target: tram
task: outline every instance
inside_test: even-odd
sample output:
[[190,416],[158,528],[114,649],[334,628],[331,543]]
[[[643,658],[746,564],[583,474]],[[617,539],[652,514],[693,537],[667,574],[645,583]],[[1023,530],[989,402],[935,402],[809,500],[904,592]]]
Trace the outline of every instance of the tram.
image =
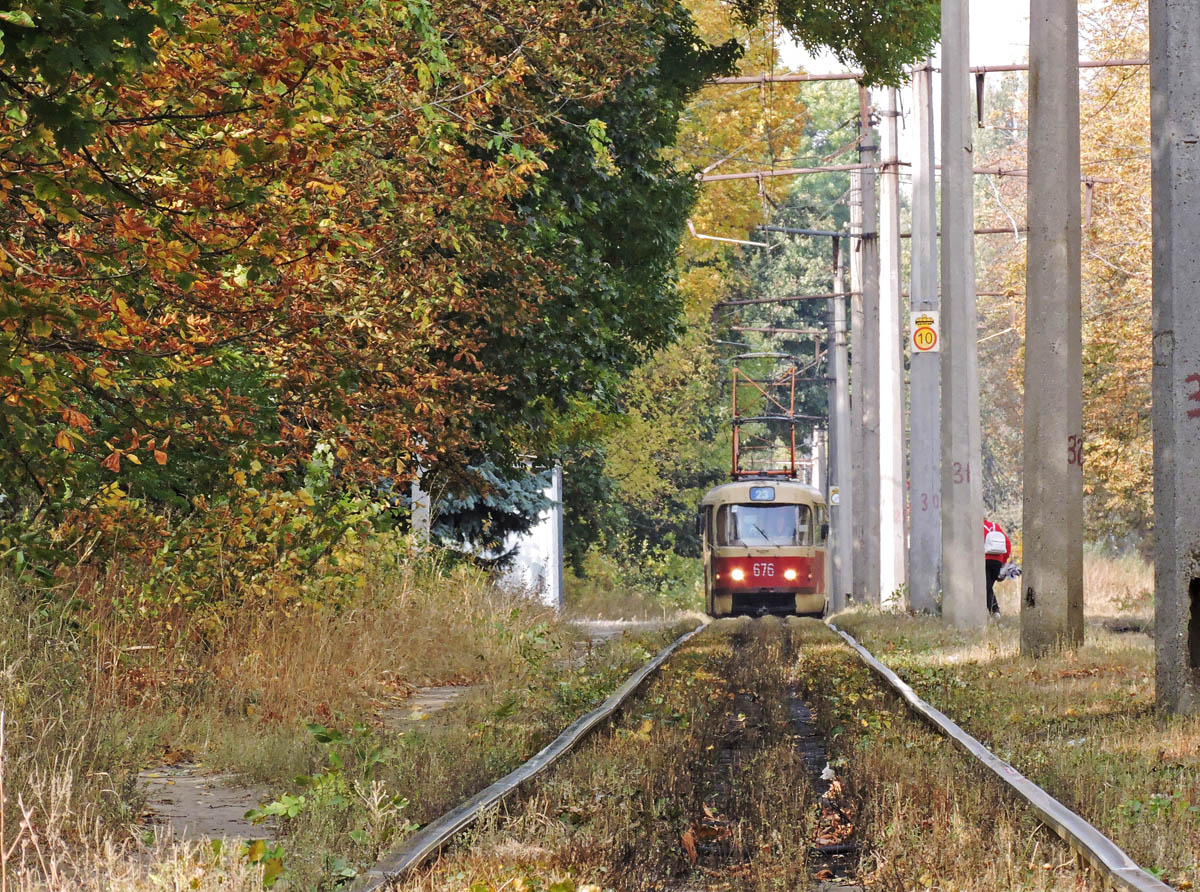
[[820,491],[794,480],[770,477],[741,479],[711,489],[701,502],[700,526],[705,575],[706,613],[715,617],[742,614],[776,614],[823,615],[827,600],[826,545],[829,529],[827,507]]
[[[776,366],[772,373],[753,375],[735,366],[733,376],[733,445],[732,481],[711,489],[701,501],[698,521],[705,575],[705,607],[710,616],[778,614],[823,615],[827,605],[829,513],[822,491],[799,479],[806,463],[809,476],[816,478],[812,462],[797,461],[796,423],[825,420],[795,413],[796,369],[789,356],[757,353],[740,355],[739,360]],[[753,399],[737,396],[748,387]],[[789,360],[782,372],[777,368],[780,359]]]

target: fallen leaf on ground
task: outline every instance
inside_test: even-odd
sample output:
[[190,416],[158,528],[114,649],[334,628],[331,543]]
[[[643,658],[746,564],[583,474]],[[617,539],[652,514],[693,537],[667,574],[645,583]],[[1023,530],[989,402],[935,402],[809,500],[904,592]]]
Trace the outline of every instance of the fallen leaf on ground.
[[681,842],[686,853],[691,863],[695,865],[698,859],[695,841],[695,834],[690,826],[684,833],[681,838]]

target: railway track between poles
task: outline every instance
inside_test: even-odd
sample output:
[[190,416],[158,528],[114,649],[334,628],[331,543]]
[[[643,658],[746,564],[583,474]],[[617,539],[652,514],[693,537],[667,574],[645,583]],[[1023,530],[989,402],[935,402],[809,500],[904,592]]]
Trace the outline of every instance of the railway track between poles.
[[[375,868],[357,889],[577,892],[636,889],[657,892],[725,892],[731,890],[1002,888],[1085,889],[1111,887],[1160,892],[1170,888],[1130,864],[1115,870],[1095,858],[1098,840],[1068,833],[1057,819],[972,752],[960,753],[903,692],[896,693],[851,645],[819,620],[721,619],[680,639],[646,665],[619,691],[522,768],[423,830]],[[903,840],[918,837],[937,840],[935,864],[907,856]]]

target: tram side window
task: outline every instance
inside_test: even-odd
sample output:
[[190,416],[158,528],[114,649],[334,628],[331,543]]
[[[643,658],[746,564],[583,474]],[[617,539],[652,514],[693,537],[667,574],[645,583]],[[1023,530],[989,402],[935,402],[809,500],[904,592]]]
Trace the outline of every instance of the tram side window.
[[828,509],[823,505],[817,506],[817,544],[824,547],[827,543],[830,525],[829,520]]
[[812,545],[812,527],[809,507],[805,505],[785,505],[737,504],[721,506],[717,513],[715,536],[718,545],[751,547]]

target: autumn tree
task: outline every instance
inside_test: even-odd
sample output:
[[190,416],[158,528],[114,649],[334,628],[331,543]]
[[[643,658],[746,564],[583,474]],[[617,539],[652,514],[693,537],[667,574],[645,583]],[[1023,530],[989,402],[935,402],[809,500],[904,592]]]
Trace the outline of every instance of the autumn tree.
[[[86,539],[116,514],[141,515],[147,549],[166,536],[162,507],[212,512],[214,496],[303,488],[297,502],[272,513],[282,518],[315,502],[307,471],[318,446],[329,456],[328,493],[408,478],[419,463],[454,475],[482,454],[508,458],[552,444],[575,401],[668,336],[676,307],[643,300],[662,284],[693,183],[657,157],[687,94],[731,56],[692,41],[679,7],[490,4],[233,4],[215,0],[167,10],[134,8],[110,68],[51,64],[87,42],[97,12],[58,21],[35,5],[4,18],[6,107],[0,127],[0,185],[5,236],[0,257],[0,441],[6,457],[0,482],[11,527],[2,547],[21,556],[56,523]],[[614,238],[621,217],[647,221],[636,244]],[[111,54],[114,37],[101,28],[97,40]]]
[[[1150,418],[1151,274],[1149,110],[1148,71],[1144,65],[1089,70],[1081,73],[1081,163],[1084,176],[1116,181],[1080,187],[1083,208],[1082,279],[1085,465],[1084,470],[1085,518],[1089,538],[1117,545],[1142,545],[1152,525],[1152,460]],[[983,391],[984,420],[994,452],[996,497],[1007,495],[1019,505],[1021,354],[1024,313],[1024,240],[992,236],[982,247],[981,290],[997,293],[980,298],[986,329],[980,351],[982,379],[997,383]],[[1148,20],[1144,5],[1130,0],[1107,0],[1081,6],[1081,44],[1083,56],[1098,59],[1145,58],[1148,54]],[[989,101],[991,135],[982,164],[1024,165],[1026,113],[1018,91],[1005,86]],[[979,183],[979,206],[987,226],[1008,227],[1024,216],[1024,183],[1017,178],[987,181]]]
[[[846,218],[846,175],[815,178],[718,181],[706,184],[690,217],[696,234],[776,243],[771,251],[685,236],[678,255],[680,289],[686,301],[686,326],[678,343],[657,353],[621,390],[621,417],[613,420],[591,461],[603,463],[604,473],[588,485],[612,496],[575,507],[575,516],[585,518],[588,529],[605,531],[608,549],[635,567],[664,552],[693,556],[698,554],[694,528],[695,505],[706,489],[728,478],[730,455],[729,379],[733,355],[748,350],[787,350],[812,360],[812,341],[735,331],[733,325],[796,327],[824,325],[824,304],[800,303],[737,308],[719,306],[723,301],[828,290],[831,273],[827,239],[816,244],[758,232],[757,225],[769,222],[800,226],[838,227]],[[806,86],[707,86],[692,102],[684,118],[675,152],[703,172],[736,173],[837,160],[854,149],[857,93],[844,85]],[[778,72],[777,46],[787,36],[765,19],[750,27],[728,7],[715,3],[696,3],[692,11],[703,36],[734,33],[745,50],[739,67],[743,73]],[[824,387],[806,387],[802,411],[825,412]]]

